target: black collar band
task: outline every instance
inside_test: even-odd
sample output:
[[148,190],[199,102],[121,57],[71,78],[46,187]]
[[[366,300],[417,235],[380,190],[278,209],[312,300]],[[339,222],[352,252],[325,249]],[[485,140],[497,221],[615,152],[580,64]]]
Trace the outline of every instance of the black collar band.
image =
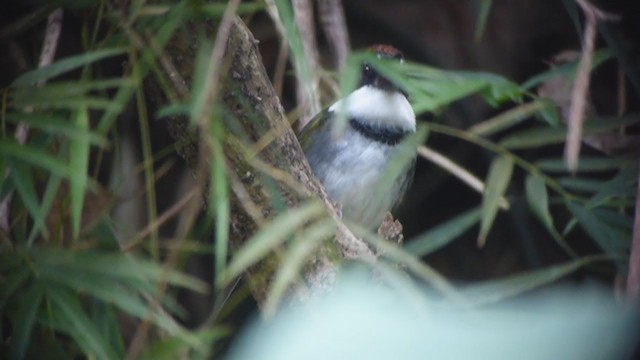
[[349,121],[350,126],[364,136],[372,140],[392,146],[397,144],[405,138],[409,133],[409,131],[403,130],[396,127],[388,128],[384,128],[367,124],[354,118],[350,118]]

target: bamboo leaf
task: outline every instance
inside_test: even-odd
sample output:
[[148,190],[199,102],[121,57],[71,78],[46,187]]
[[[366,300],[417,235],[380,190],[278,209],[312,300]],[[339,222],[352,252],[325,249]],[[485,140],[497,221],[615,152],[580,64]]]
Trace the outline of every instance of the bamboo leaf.
[[536,216],[548,230],[555,230],[553,223],[553,219],[549,211],[548,194],[544,180],[539,176],[535,174],[531,174],[527,177],[525,186],[526,188],[526,194],[527,200],[532,211]]
[[[180,337],[172,337],[167,339],[163,339],[151,345],[143,355],[141,360],[170,360],[182,358],[185,358],[185,354],[194,346]],[[222,327],[215,327],[211,329],[194,333],[193,336],[199,340],[202,344],[209,344],[228,335],[230,330]],[[188,358],[199,358],[197,357],[187,357]],[[210,358],[207,356],[202,356],[205,358]]]
[[51,78],[92,63],[105,58],[111,57],[125,53],[127,49],[125,48],[108,48],[84,53],[80,55],[69,57],[55,62],[47,66],[35,69],[24,74],[17,78],[12,85],[17,86],[27,86],[34,85],[39,82],[44,81]]
[[11,338],[12,348],[11,355],[13,359],[23,359],[27,349],[30,344],[30,339],[31,335],[44,293],[39,284],[33,284],[21,297],[15,315],[15,320]]
[[111,347],[106,343],[98,330],[85,313],[77,297],[71,292],[59,287],[51,286],[46,289],[47,297],[51,300],[52,308],[52,315],[56,324],[63,327],[63,331],[67,332],[84,352],[87,356],[99,359],[117,359],[119,358]]
[[76,126],[65,117],[52,114],[45,115],[32,113],[30,114],[14,112],[6,114],[7,119],[16,124],[21,123],[29,125],[33,129],[38,129],[54,135],[60,135],[75,140],[83,138],[93,145],[106,146],[108,142],[106,138],[92,132],[79,130]]
[[486,305],[510,298],[551,283],[561,278],[570,274],[583,266],[608,259],[607,257],[599,256],[586,257],[562,264],[548,267],[516,275],[503,279],[485,282],[479,285],[468,286],[460,291],[474,306]]
[[619,256],[627,253],[630,247],[630,238],[626,237],[620,236],[620,232],[605,222],[591,210],[575,202],[568,202],[567,206],[578,222],[591,238],[610,256]]
[[[585,156],[580,158],[580,162],[576,171],[581,173],[590,172],[598,172],[614,170],[636,166],[637,162],[628,157],[591,157]],[[541,170],[547,172],[569,172],[563,159],[559,158],[553,158],[551,159],[543,159],[536,161],[535,165]]]
[[139,284],[143,284],[149,281],[157,282],[164,281],[170,284],[202,292],[206,290],[206,284],[194,278],[176,271],[171,271],[156,263],[148,260],[138,259],[118,253],[105,253],[93,251],[71,251],[49,248],[45,250],[35,248],[29,252],[34,262],[42,266],[51,266],[73,272],[92,274],[99,276],[108,276],[126,282],[133,282]]
[[24,163],[14,160],[10,160],[11,170],[12,170],[10,174],[13,180],[13,182],[21,199],[32,218],[34,222],[34,227],[38,229],[42,229],[45,237],[48,237],[48,232],[45,227],[45,217],[46,215],[38,201],[36,188],[33,182],[33,176],[30,170]]
[[491,228],[499,208],[500,200],[506,191],[510,181],[513,169],[513,160],[508,157],[502,156],[497,158],[492,162],[486,182],[486,187],[482,201],[482,214],[480,228],[480,232],[478,238],[478,246],[481,247],[486,243],[486,238]]
[[485,30],[487,21],[493,1],[491,0],[480,0],[480,2],[477,21],[475,29],[474,38],[477,43],[481,40]]
[[480,209],[472,209],[457,216],[444,223],[439,225],[416,237],[405,246],[406,251],[418,257],[422,257],[430,254],[443,247],[451,242],[466,231],[480,220],[481,213]]
[[270,289],[264,309],[265,315],[272,316],[275,312],[279,303],[281,302],[289,286],[294,282],[307,258],[320,243],[328,238],[335,232],[336,226],[333,219],[326,219],[318,222],[310,226],[295,239],[291,248],[284,257],[278,269]]
[[306,222],[319,216],[325,211],[324,206],[318,201],[311,201],[298,208],[282,214],[277,217],[245,243],[243,247],[234,255],[225,271],[220,275],[216,284],[221,287],[226,285],[248,267],[256,263],[278,245],[286,241],[290,234]]
[[[70,143],[70,158],[69,162],[72,173],[70,180],[70,195],[71,203],[72,225],[74,239],[78,237],[80,232],[81,220],[86,188],[88,183],[88,174],[90,145],[86,138],[82,137],[80,138],[72,139]],[[89,120],[88,113],[86,108],[79,108],[74,118],[74,122],[79,131],[88,132],[89,128]]]
[[17,160],[26,162],[35,165],[62,177],[68,178],[71,173],[71,171],[68,165],[48,152],[32,146],[19,144],[15,141],[11,139],[0,139],[0,153],[6,156],[9,156]]
[[[506,137],[500,141],[500,145],[510,149],[517,149],[532,148],[555,144],[559,144],[564,142],[566,137],[566,126],[558,128],[543,127],[524,130]],[[640,116],[636,114],[619,117],[601,118],[588,119],[584,124],[584,135],[590,135],[616,129],[620,127],[636,123],[640,120]]]

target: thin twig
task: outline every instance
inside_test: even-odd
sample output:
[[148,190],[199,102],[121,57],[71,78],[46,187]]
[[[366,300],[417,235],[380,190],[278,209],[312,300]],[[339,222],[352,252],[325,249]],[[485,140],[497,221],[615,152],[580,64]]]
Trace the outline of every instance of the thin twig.
[[586,0],[576,0],[577,4],[581,7],[584,12],[586,24],[583,36],[583,46],[580,61],[571,95],[571,103],[568,122],[568,131],[564,153],[565,161],[568,169],[573,172],[577,170],[582,137],[583,123],[587,106],[587,96],[590,80],[590,74],[596,37],[597,22],[601,20],[612,20],[618,18],[614,15],[608,14],[598,9]]
[[[317,94],[319,86],[319,73],[318,75],[319,61],[314,20],[314,16],[312,0],[293,0],[293,9],[295,22],[298,28],[302,42],[302,46],[306,58],[309,78],[307,79],[303,76],[298,76],[298,86],[296,90],[298,105],[303,107],[304,111],[297,124],[300,130],[310,121],[312,117],[320,111],[320,102]],[[304,84],[307,80],[311,84]]]
[[[418,154],[428,160],[439,166],[462,181],[463,182],[476,191],[481,194],[484,192],[485,186],[484,182],[474,175],[462,167],[443,155],[425,146],[420,146],[418,149]],[[502,197],[501,198],[498,205],[504,210],[509,210],[510,205],[506,198]]]
[[338,70],[342,70],[345,65],[348,54],[350,50],[350,42],[343,8],[341,0],[318,0],[318,10],[320,22],[326,37],[328,43],[332,50],[334,58],[334,64]]
[[130,241],[121,248],[121,252],[128,252],[138,245],[151,233],[156,230],[173,217],[179,213],[196,194],[196,190],[193,189],[162,214],[153,222],[149,224]]

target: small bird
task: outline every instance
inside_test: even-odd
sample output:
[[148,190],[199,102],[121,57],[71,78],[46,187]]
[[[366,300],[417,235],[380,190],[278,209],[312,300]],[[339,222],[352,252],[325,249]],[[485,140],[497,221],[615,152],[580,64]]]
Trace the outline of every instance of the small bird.
[[[361,80],[358,88],[346,97],[338,101],[325,110],[316,115],[301,131],[299,138],[312,170],[323,184],[331,199],[341,205],[343,217],[368,229],[376,230],[382,222],[384,215],[398,205],[412,180],[414,171],[415,155],[389,188],[380,189],[380,184],[400,150],[399,143],[406,137],[416,131],[416,123],[415,114],[404,92],[388,79],[381,75],[367,63],[363,63]],[[403,56],[400,51],[390,45],[376,45],[369,48],[379,59],[387,59],[403,62]],[[347,125],[343,132],[337,134],[334,128],[342,111],[346,115]]]

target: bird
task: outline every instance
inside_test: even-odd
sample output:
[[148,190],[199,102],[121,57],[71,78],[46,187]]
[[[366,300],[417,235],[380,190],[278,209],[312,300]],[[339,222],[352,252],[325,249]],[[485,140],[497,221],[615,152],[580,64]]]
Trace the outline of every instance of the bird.
[[[362,62],[360,83],[354,91],[314,116],[301,131],[298,137],[313,173],[323,184],[331,200],[339,205],[343,218],[375,232],[381,224],[385,215],[399,204],[413,179],[416,157],[416,152],[389,187],[381,189],[383,179],[402,150],[400,146],[401,141],[416,131],[416,116],[405,92],[398,86],[375,70],[368,62]],[[382,60],[404,62],[403,54],[391,45],[374,45],[367,49]],[[335,130],[341,116],[346,116],[346,125],[341,133]]]

